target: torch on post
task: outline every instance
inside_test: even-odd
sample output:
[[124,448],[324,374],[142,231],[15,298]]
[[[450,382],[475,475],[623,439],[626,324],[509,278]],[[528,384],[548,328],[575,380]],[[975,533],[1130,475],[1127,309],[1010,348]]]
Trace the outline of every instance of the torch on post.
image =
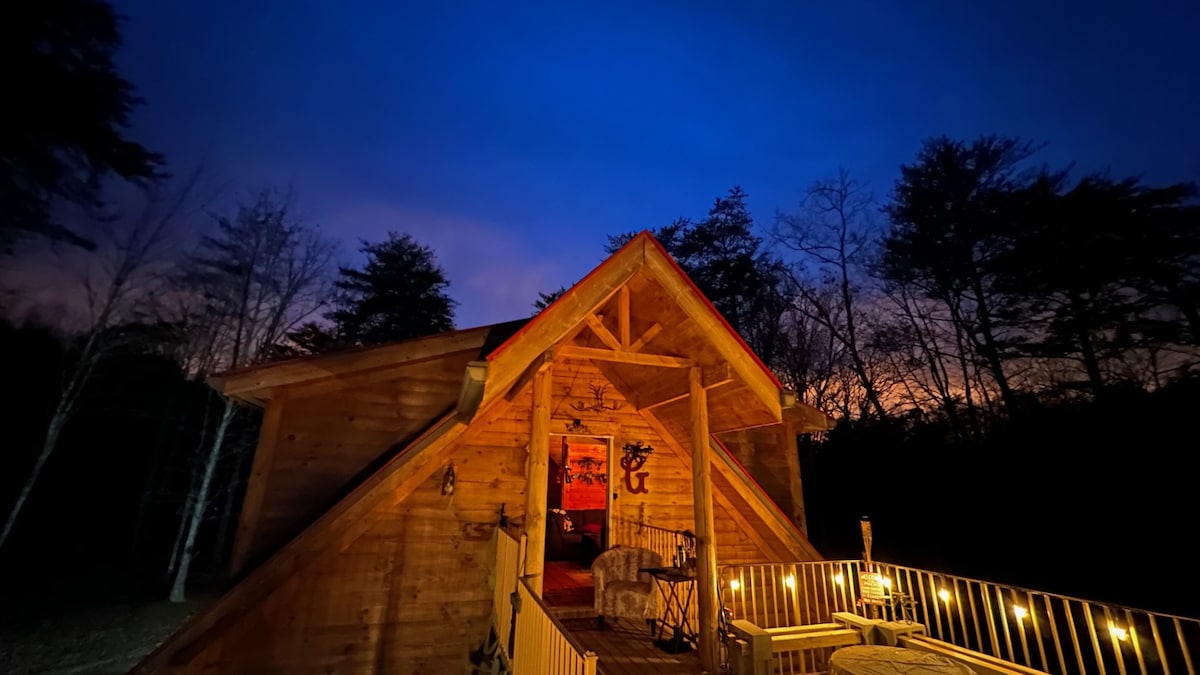
[[871,553],[873,540],[871,523],[869,517],[863,516],[860,520],[860,525],[864,549],[863,553],[866,571],[873,571],[871,557]]

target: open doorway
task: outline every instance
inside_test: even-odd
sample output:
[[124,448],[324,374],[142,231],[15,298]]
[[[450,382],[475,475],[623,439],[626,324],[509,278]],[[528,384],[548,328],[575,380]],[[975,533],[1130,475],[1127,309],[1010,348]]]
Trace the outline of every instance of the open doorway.
[[547,493],[547,524],[543,589],[543,596],[549,605],[560,607],[592,607],[594,590],[590,572],[591,561],[608,546],[609,528],[611,439],[601,437],[556,435],[551,438]]

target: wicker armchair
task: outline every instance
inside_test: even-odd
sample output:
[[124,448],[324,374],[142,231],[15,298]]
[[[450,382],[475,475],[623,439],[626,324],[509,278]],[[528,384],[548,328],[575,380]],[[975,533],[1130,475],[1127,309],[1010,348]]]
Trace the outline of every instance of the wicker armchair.
[[632,547],[615,547],[600,554],[593,562],[591,568],[595,589],[595,608],[599,626],[602,631],[606,617],[653,621],[658,615],[658,604],[653,576],[638,569],[663,566],[661,556],[651,550]]

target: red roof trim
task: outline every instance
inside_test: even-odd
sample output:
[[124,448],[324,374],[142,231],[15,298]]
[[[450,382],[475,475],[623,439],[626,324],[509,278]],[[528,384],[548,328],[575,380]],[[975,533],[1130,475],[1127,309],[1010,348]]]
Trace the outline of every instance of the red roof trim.
[[652,244],[686,283],[693,292],[711,312],[726,330],[751,357],[775,386],[782,388],[782,383],[723,316],[690,277],[649,230],[643,230],[578,282],[536,317],[515,333],[490,353],[487,357],[488,362],[537,324],[543,315],[574,291],[578,287],[605,267],[625,249],[644,239]]
[[666,250],[657,239],[650,235],[649,239],[658,251],[664,256],[679,275],[683,278],[694,293],[699,297],[712,313],[745,351],[751,355],[755,362],[777,387],[782,388],[782,384],[775,374],[764,364],[760,358],[747,344],[742,337],[728,322],[679,264]]
[[513,343],[520,339],[523,335],[537,325],[549,311],[574,292],[577,288],[596,275],[621,253],[626,249],[631,247],[645,236],[653,241],[653,237],[648,230],[643,230],[611,255],[599,265],[593,269],[541,312],[487,355],[486,360],[490,361]]

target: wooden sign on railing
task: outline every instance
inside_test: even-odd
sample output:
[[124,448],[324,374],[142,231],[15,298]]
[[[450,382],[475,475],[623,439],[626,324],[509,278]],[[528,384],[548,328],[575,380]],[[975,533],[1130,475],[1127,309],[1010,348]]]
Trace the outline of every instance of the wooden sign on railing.
[[884,604],[888,597],[886,588],[883,583],[883,578],[880,574],[872,572],[860,572],[858,578],[861,600],[865,603],[879,605]]

